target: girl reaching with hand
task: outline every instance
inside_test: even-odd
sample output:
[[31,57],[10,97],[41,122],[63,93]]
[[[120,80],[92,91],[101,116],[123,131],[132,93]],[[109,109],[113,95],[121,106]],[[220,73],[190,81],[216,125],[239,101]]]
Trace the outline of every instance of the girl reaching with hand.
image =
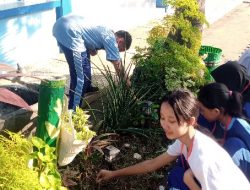
[[239,92],[235,91],[230,91],[227,86],[221,83],[211,83],[206,85],[201,88],[198,94],[198,98],[200,109],[200,113],[204,118],[210,122],[214,122],[215,124],[213,127],[221,128],[224,132],[222,139],[218,139],[220,143],[230,155],[235,163],[242,171],[246,176],[250,183],[250,125],[244,117],[242,113],[242,96]]
[[[202,189],[206,189],[221,190],[225,189],[230,190],[235,190],[237,189],[246,190],[250,189],[250,186],[248,181],[244,175],[234,163],[226,151],[213,140],[209,137],[196,130],[196,121],[199,111],[197,100],[193,94],[187,90],[181,89],[173,92],[163,98],[160,109],[160,123],[164,131],[167,138],[172,140],[176,139],[174,143],[168,147],[168,151],[153,159],[149,160],[121,169],[113,171],[105,170],[100,171],[97,176],[97,182],[105,181],[114,178],[124,176],[141,174],[154,171],[166,165],[177,158],[179,155],[183,154],[195,178],[196,178]],[[182,182],[185,186],[183,179]]]

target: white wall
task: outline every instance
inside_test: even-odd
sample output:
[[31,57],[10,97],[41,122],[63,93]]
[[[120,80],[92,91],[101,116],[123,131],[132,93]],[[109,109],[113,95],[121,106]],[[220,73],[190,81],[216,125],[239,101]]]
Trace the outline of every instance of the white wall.
[[55,10],[40,12],[34,14],[21,16],[17,17],[13,17],[6,19],[0,20],[0,62],[9,64],[14,66],[18,63],[21,65],[26,65],[44,61],[49,57],[53,56],[58,53],[58,49],[52,35],[52,27],[56,19]]

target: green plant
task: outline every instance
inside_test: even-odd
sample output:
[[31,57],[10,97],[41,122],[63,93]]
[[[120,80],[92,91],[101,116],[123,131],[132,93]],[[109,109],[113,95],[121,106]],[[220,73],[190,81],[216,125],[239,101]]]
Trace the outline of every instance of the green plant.
[[[79,140],[83,140],[87,142],[95,136],[96,134],[94,131],[90,130],[91,125],[90,124],[88,120],[90,116],[87,112],[77,106],[75,112],[72,113],[72,118],[73,126],[76,131],[76,139]],[[62,122],[63,122],[70,125],[69,118],[70,116],[69,111],[65,111],[67,112],[64,112],[62,118]],[[73,129],[70,126],[64,125],[64,127],[67,127],[67,130],[70,131]]]
[[197,0],[170,0],[166,2],[171,5],[175,10],[175,14],[164,17],[162,23],[153,28],[148,38],[149,48],[137,49],[137,54],[133,57],[133,61],[136,66],[135,71],[132,76],[132,85],[136,88],[151,89],[146,99],[157,103],[165,93],[174,89],[183,87],[188,88],[195,93],[200,86],[207,82],[207,80],[209,74],[206,68],[198,54],[201,44],[201,31],[200,26],[206,23],[204,14],[200,12]]
[[60,174],[57,170],[57,159],[55,153],[56,148],[52,147],[48,145],[41,139],[37,137],[32,137],[31,140],[32,144],[35,148],[33,152],[30,154],[30,158],[33,159],[34,163],[34,170],[38,173],[39,181],[40,184],[43,190],[66,190],[66,188],[62,186],[61,185],[61,178]]
[[[129,87],[127,85],[127,77],[130,72],[131,64],[126,67],[124,73],[119,76],[115,75],[115,77],[108,66],[103,65],[104,70],[99,69],[102,74],[105,78],[108,84],[106,88],[102,92],[101,90],[102,95],[103,115],[103,120],[102,125],[99,132],[106,133],[130,133],[138,135],[146,136],[146,130],[137,125],[136,127],[133,122],[140,119],[140,115],[138,115],[138,111],[142,112],[139,107],[139,103],[143,98],[143,97],[147,95],[147,91],[142,91],[142,89],[135,89],[133,86]],[[123,66],[125,68],[125,62]]]
[[[0,134],[0,164],[1,168],[0,173],[0,189],[9,190],[16,190],[20,189],[25,190],[33,189],[40,190],[64,190],[67,189],[61,186],[61,177],[57,170],[56,158],[55,153],[55,148],[49,146],[41,139],[37,137],[33,137],[30,139],[25,138],[20,134],[6,131],[5,136]],[[32,152],[33,147],[35,147],[35,151]],[[31,165],[33,160],[34,166]]]
[[161,23],[152,28],[152,29],[147,40],[151,46],[153,44],[160,38],[169,38],[178,43],[190,49],[194,54],[198,54],[201,44],[201,39],[202,35],[201,34],[202,28],[204,24],[208,25],[204,13],[200,11],[200,8],[198,2],[203,0],[165,0],[167,4],[169,4],[175,11],[173,15],[168,15],[164,17]]
[[103,104],[103,128],[105,132],[113,131],[114,132],[118,129],[129,128],[127,127],[131,126],[130,120],[131,116],[131,111],[136,108],[136,103],[140,98],[140,92],[136,93],[132,88],[128,88],[127,85],[126,79],[117,76],[113,76],[113,75],[108,67],[105,67],[105,72],[103,72],[103,74],[108,83],[108,84],[107,88],[103,92],[102,100]]
[[[149,100],[154,102],[158,102],[165,92],[164,79],[165,81],[164,64],[162,61],[159,61],[161,58],[160,52],[157,52],[155,55],[151,53],[152,48],[147,48],[145,49],[137,49],[138,53],[133,57],[133,61],[135,64],[135,68],[131,77],[132,86],[135,90],[140,89],[141,93],[144,94],[143,100]],[[154,56],[153,58],[151,57]]]
[[159,110],[159,105],[154,103],[150,101],[140,101],[136,104],[138,104],[138,109],[136,113],[134,113],[133,121],[133,125],[138,127],[141,128],[145,128],[147,129],[152,127],[159,126],[159,118],[158,114]]
[[167,49],[166,53],[162,54],[163,60],[162,60],[165,64],[165,86],[168,91],[171,91],[177,88],[181,88],[182,87],[187,88],[194,92],[197,92],[198,88],[206,82],[205,78],[209,75],[205,65],[201,61],[200,57],[197,55],[192,53],[190,49],[184,46],[180,45],[171,39],[167,39],[163,42],[163,46]]
[[[28,140],[24,138],[19,134],[8,132],[4,135],[0,135],[0,168],[1,166],[0,175],[0,190],[30,190],[31,188],[35,190],[42,190],[38,178],[38,173],[27,166],[30,159],[29,155],[32,149],[32,143]],[[8,134],[8,138],[4,137]]]

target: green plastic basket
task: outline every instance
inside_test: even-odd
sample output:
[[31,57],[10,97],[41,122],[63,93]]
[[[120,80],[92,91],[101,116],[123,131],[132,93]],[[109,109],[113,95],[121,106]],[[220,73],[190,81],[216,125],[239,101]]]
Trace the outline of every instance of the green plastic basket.
[[199,51],[199,55],[202,56],[206,55],[206,56],[203,61],[207,64],[211,66],[214,64],[215,64],[219,63],[221,59],[222,51],[220,48],[212,47],[213,46],[202,45]]

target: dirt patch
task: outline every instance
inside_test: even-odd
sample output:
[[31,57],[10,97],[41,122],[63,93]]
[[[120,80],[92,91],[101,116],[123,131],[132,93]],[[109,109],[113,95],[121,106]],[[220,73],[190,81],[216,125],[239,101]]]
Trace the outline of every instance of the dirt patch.
[[[158,155],[165,151],[164,147],[166,147],[165,142],[163,142],[163,137],[153,137],[149,139],[143,138],[137,136],[129,135],[125,135],[117,137],[117,142],[113,143],[114,146],[118,148],[121,151],[112,163],[107,162],[101,154],[97,151],[92,152],[91,157],[90,155],[87,159],[83,153],[78,155],[71,164],[66,167],[59,168],[64,180],[64,185],[68,186],[69,190],[95,190],[99,189],[104,190],[157,190],[161,184],[165,184],[165,176],[167,172],[167,167],[161,169],[156,172],[151,173],[142,175],[123,177],[99,184],[95,181],[98,172],[102,169],[106,169],[113,170],[125,167],[140,162],[140,161],[153,158]],[[134,153],[138,153],[142,156],[142,160],[137,160],[133,157]],[[125,144],[129,144],[129,147],[125,146]]]

